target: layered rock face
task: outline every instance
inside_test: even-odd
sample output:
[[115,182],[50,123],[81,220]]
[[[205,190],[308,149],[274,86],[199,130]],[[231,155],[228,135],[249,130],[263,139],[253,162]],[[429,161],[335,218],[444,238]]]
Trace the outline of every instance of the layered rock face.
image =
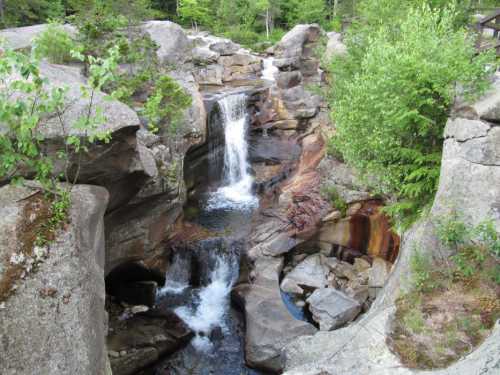
[[[476,225],[486,219],[493,219],[498,231],[500,227],[499,205],[500,199],[500,189],[495,181],[499,180],[499,165],[496,150],[498,149],[497,126],[500,122],[499,110],[500,106],[500,78],[497,74],[492,90],[472,105],[461,105],[446,125],[440,180],[437,194],[429,217],[416,224],[404,235],[400,254],[389,280],[382,293],[368,313],[357,323],[336,331],[319,333],[311,337],[302,337],[287,345],[283,352],[285,364],[286,375],[301,375],[340,374],[353,375],[379,372],[397,375],[413,374],[414,371],[403,367],[387,345],[388,329],[392,314],[395,310],[394,302],[401,290],[401,279],[408,274],[411,255],[417,248],[431,257],[441,246],[435,234],[432,217],[446,214],[453,208],[459,209],[467,225]],[[498,354],[500,350],[500,328],[497,324],[490,336],[474,351],[458,362],[445,369],[420,371],[421,374],[498,374]]]
[[161,242],[166,240],[172,230],[172,225],[179,216],[186,197],[186,191],[183,175],[184,156],[190,148],[203,143],[206,138],[206,113],[200,88],[193,74],[193,45],[186,33],[179,25],[166,21],[149,21],[143,25],[143,30],[158,45],[157,56],[162,67],[192,97],[192,105],[185,112],[180,122],[178,134],[174,136],[165,129],[160,129],[159,134],[153,134],[142,128],[136,135],[138,146],[145,168],[149,172],[147,177],[141,180],[133,198],[127,205],[122,205],[106,217],[106,241],[107,251],[106,273],[125,262],[155,258]]
[[[105,290],[104,285],[104,235],[103,218],[109,195],[103,187],[76,185],[71,192],[72,205],[69,216],[69,224],[57,232],[54,242],[45,248],[33,247],[36,228],[40,229],[47,218],[47,204],[41,193],[31,189],[6,186],[0,189],[0,282],[2,289],[0,308],[0,372],[5,375],[24,374],[111,374],[104,340],[107,330],[107,319],[104,309]],[[13,288],[13,292],[7,300],[5,293]]]
[[228,39],[211,36],[207,33],[195,33],[189,36],[194,46],[192,53],[193,59],[193,70],[197,81],[200,85],[217,86],[222,86],[235,82],[253,80],[257,78],[262,68],[261,59]]

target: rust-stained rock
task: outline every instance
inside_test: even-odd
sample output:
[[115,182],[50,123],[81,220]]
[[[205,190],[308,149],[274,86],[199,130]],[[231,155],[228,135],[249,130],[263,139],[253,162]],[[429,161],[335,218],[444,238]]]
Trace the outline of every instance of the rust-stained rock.
[[380,211],[381,204],[375,201],[363,202],[363,207],[358,210],[356,214],[336,221],[328,221],[324,222],[320,230],[318,239],[322,243],[341,246],[374,257],[379,257],[393,263],[398,255],[399,245],[399,236],[392,231],[388,218]]

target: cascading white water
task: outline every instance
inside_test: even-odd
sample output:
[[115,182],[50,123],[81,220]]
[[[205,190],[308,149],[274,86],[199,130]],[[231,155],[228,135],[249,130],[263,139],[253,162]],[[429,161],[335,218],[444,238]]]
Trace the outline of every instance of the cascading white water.
[[248,121],[246,101],[246,94],[232,94],[221,98],[218,102],[221,111],[224,130],[225,142],[224,158],[223,181],[224,185],[217,190],[208,200],[207,209],[242,209],[254,207],[257,203],[257,199],[252,193],[253,177],[249,174],[248,153],[248,147],[246,139],[246,133]]
[[279,69],[273,64],[274,62],[274,58],[272,57],[268,57],[263,60],[263,64],[262,77],[264,79],[273,82],[275,81],[275,75],[278,73]]
[[170,266],[167,270],[165,277],[165,286],[158,290],[157,297],[160,297],[170,293],[171,294],[178,294],[182,293],[185,289],[189,287],[190,269],[190,259],[187,257],[179,253],[175,253],[172,262]]
[[210,351],[212,344],[209,337],[210,332],[215,328],[220,327],[224,332],[225,328],[225,317],[229,307],[229,295],[237,274],[234,268],[238,265],[232,264],[231,260],[224,257],[218,256],[215,267],[211,272],[209,284],[200,290],[198,297],[199,302],[195,308],[187,306],[182,306],[175,309],[176,314],[184,321],[195,334],[195,336],[191,342],[196,349],[202,351]]

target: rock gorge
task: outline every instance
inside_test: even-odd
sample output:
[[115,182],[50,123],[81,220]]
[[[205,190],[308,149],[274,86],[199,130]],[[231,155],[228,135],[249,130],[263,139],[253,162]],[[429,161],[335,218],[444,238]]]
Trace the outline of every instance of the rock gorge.
[[[164,132],[151,133],[135,109],[115,100],[103,101],[104,94],[98,93],[112,140],[89,149],[71,197],[70,223],[60,231],[46,253],[38,254],[31,232],[47,214],[38,190],[2,184],[0,197],[0,374],[152,374],[156,373],[205,374],[208,368],[216,374],[358,375],[372,373],[411,374],[415,371],[402,367],[386,342],[402,275],[408,272],[411,255],[417,242],[429,253],[439,246],[431,220],[422,220],[400,237],[392,231],[388,218],[382,213],[383,199],[365,188],[353,169],[326,153],[326,140],[334,128],[326,101],[311,88],[326,83],[321,60],[346,51],[338,33],[326,33],[317,25],[297,25],[263,55],[255,54],[226,39],[199,32],[187,31],[169,21],[146,21],[140,32],[157,44],[157,59],[193,99],[183,116],[180,136],[170,137]],[[440,185],[430,215],[442,213],[450,202],[463,209],[468,223],[477,225],[487,213],[500,230],[499,164],[500,78],[497,74],[492,91],[474,104],[459,106],[446,126]],[[245,97],[231,120],[244,122],[245,154],[250,168],[239,172],[253,178],[250,193],[259,198],[258,207],[238,206],[238,214],[216,211],[215,218],[208,217],[206,197],[228,184],[225,130],[229,116],[220,101],[235,94]],[[476,350],[447,369],[421,373],[495,374],[499,371],[500,331],[497,325],[490,337]],[[52,87],[68,85],[69,123],[84,109],[78,88],[87,81],[80,66],[64,66],[43,62],[39,69]],[[26,49],[43,25],[0,31],[13,49]],[[48,121],[44,146],[49,154],[61,143],[62,133]],[[216,368],[196,352],[214,344],[223,356]],[[345,211],[334,207],[323,191],[332,186],[345,204]],[[15,266],[10,259],[18,253],[27,259]],[[217,324],[223,315],[231,316],[224,327]],[[197,306],[186,305],[185,299],[197,300]],[[221,312],[214,303],[226,306]]]

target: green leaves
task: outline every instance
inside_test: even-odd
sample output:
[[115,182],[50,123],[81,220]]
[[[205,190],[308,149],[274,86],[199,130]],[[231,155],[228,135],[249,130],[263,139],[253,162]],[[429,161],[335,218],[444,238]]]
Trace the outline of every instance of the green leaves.
[[38,126],[42,117],[47,116],[60,100],[57,92],[52,93],[43,91],[44,80],[40,77],[36,63],[27,56],[7,49],[0,60],[0,81],[4,83],[0,95],[0,122],[2,130],[0,137],[0,178],[11,178],[16,176],[16,172],[20,169],[33,169],[38,178],[45,180],[52,170],[52,163],[41,155],[39,151],[41,140],[37,131]]
[[70,51],[76,49],[77,46],[70,36],[64,29],[62,24],[56,22],[52,22],[47,25],[45,30],[34,39],[32,51],[37,58],[47,58],[50,63],[61,64],[71,61],[72,56]]
[[397,3],[391,0],[371,0],[373,7],[365,10],[363,23],[354,26],[355,33],[347,35],[348,57],[337,57],[331,66],[334,83],[331,93],[334,120],[336,124],[336,135],[333,141],[335,148],[341,152],[345,160],[363,173],[373,177],[383,193],[390,195],[403,204],[394,206],[396,212],[387,210],[399,217],[411,215],[430,202],[437,187],[439,175],[443,130],[454,100],[457,85],[463,88],[464,94],[471,96],[481,94],[487,86],[487,78],[491,71],[487,66],[493,62],[492,55],[481,55],[475,58],[473,45],[465,30],[455,28],[457,13],[452,5],[442,10],[434,10],[425,5],[417,8],[405,7],[405,12],[394,11],[393,17],[385,20],[382,16],[388,7],[392,10]]
[[[64,123],[62,113],[65,109],[67,88],[63,87],[48,88],[45,80],[40,77],[36,59],[7,49],[0,60],[0,82],[4,83],[0,95],[0,122],[1,126],[0,141],[0,180],[19,179],[19,175],[34,175],[35,179],[50,190],[54,190],[60,171],[54,171],[54,159],[68,158],[70,152],[80,154],[88,151],[91,144],[95,142],[110,142],[111,132],[102,126],[107,122],[101,107],[96,107],[94,99],[95,92],[114,79],[114,74],[120,56],[117,48],[111,48],[106,58],[85,57],[78,52],[73,51],[72,56],[89,61],[90,87],[82,85],[82,96],[88,100],[87,110],[79,117],[71,120],[71,124]],[[65,149],[53,150],[50,157],[42,153],[44,140],[42,128],[49,117],[60,121],[61,136],[65,138]],[[78,177],[74,177],[72,182],[66,174],[66,181],[75,183]]]
[[158,79],[152,94],[148,98],[144,107],[144,113],[149,122],[150,131],[158,132],[163,124],[168,124],[167,132],[174,135],[178,129],[180,121],[185,110],[191,105],[192,99],[176,81],[167,75],[165,75]]

